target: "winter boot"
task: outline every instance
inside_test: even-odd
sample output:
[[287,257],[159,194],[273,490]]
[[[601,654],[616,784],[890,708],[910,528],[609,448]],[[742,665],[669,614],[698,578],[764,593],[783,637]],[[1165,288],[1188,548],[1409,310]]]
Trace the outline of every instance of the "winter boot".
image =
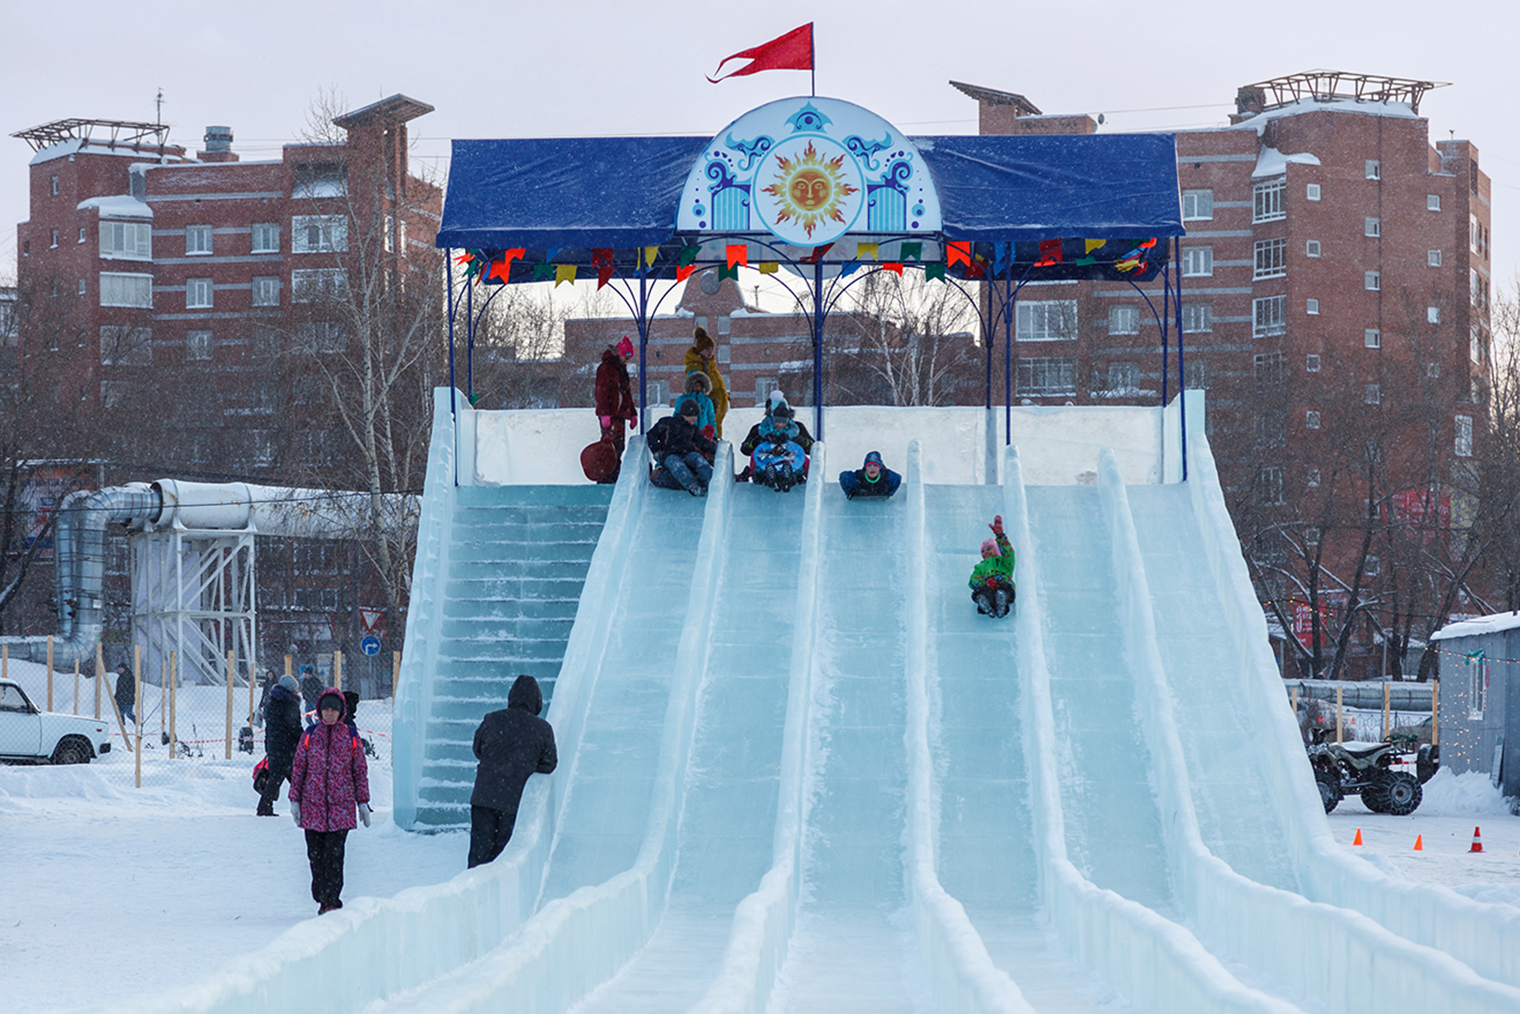
[[789,492],[795,484],[795,474],[789,464],[782,464],[779,469],[777,478],[780,484],[777,488],[782,492]]
[[979,590],[972,595],[974,602],[977,606],[979,614],[984,615],[993,615],[993,608],[991,603],[985,590]]
[[1010,600],[1008,591],[1000,586],[995,591],[993,597],[993,615],[999,618],[1006,616],[1010,607]]
[[763,473],[764,477],[764,484],[774,489],[780,489],[779,483],[780,481],[777,467],[773,464],[766,466]]

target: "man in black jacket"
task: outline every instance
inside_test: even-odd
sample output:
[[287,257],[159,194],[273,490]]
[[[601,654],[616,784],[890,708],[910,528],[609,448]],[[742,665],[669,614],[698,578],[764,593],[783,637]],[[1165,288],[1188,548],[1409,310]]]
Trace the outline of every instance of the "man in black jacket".
[[674,415],[662,419],[651,428],[648,434],[648,446],[657,463],[663,467],[663,472],[657,471],[652,481],[666,488],[685,488],[692,496],[705,496],[713,473],[707,458],[715,453],[717,445],[697,428],[698,408],[694,399],[683,399],[678,409],[686,415]]
[[268,758],[267,776],[255,814],[263,816],[276,816],[273,805],[278,798],[281,786],[290,776],[295,752],[303,731],[301,698],[296,680],[290,674],[282,675],[270,691],[264,714],[266,751]]
[[473,750],[479,761],[471,802],[471,839],[467,866],[471,868],[496,860],[511,838],[524,785],[531,773],[552,773],[558,764],[553,730],[548,722],[538,716],[542,708],[542,693],[535,678],[519,674],[509,693],[507,709],[487,713],[474,735]]

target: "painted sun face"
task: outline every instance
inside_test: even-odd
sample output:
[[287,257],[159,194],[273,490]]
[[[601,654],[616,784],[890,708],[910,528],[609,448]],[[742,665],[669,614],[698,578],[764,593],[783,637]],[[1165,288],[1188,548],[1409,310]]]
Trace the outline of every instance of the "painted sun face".
[[820,222],[832,220],[843,223],[842,200],[859,191],[843,179],[843,155],[830,159],[820,154],[810,142],[799,158],[792,159],[776,154],[774,182],[763,190],[774,197],[778,205],[776,215],[778,224],[793,222],[800,225],[810,238]]

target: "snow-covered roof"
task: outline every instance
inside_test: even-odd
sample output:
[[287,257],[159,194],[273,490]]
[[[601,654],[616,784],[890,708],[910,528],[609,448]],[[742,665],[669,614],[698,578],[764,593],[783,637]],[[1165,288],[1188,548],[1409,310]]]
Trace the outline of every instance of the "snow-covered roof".
[[1404,118],[1420,118],[1407,103],[1390,102],[1360,101],[1353,98],[1336,98],[1332,99],[1304,99],[1258,113],[1225,129],[1255,129],[1259,136],[1270,120],[1321,111]]
[[1520,611],[1513,611],[1472,618],[1449,624],[1432,633],[1431,640],[1447,640],[1459,637],[1478,636],[1502,632],[1520,627]]
[[78,203],[77,210],[99,209],[101,219],[130,218],[153,219],[153,211],[146,203],[128,195],[111,195],[87,199]]
[[1272,147],[1263,146],[1259,154],[1257,165],[1252,174],[1252,178],[1261,178],[1281,175],[1285,173],[1287,164],[1294,163],[1313,165],[1321,165],[1318,157],[1308,152],[1289,154],[1285,154]]
[[[30,161],[28,165],[36,165],[81,153],[121,156],[141,160],[145,157],[158,158],[154,151],[124,146],[112,146],[105,144],[87,142],[80,138],[74,138],[39,150]],[[166,156],[176,163],[184,161],[182,157],[173,154]]]

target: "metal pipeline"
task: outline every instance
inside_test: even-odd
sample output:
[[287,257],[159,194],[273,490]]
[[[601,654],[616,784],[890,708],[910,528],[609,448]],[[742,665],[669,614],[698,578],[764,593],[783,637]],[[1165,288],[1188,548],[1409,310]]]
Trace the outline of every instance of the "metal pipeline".
[[[138,483],[70,494],[58,508],[54,530],[55,588],[58,633],[53,638],[54,666],[69,667],[76,659],[84,665],[91,661],[104,632],[103,590],[108,526],[115,523],[144,532],[173,527],[197,531],[246,531],[275,536],[318,538],[351,538],[361,530],[373,502],[367,493],[259,486],[242,483],[206,484],[164,479],[150,484]],[[388,529],[404,526],[408,514],[418,511],[418,497],[400,494],[382,494],[381,511]],[[40,662],[47,659],[48,637],[0,637],[14,658]]]

